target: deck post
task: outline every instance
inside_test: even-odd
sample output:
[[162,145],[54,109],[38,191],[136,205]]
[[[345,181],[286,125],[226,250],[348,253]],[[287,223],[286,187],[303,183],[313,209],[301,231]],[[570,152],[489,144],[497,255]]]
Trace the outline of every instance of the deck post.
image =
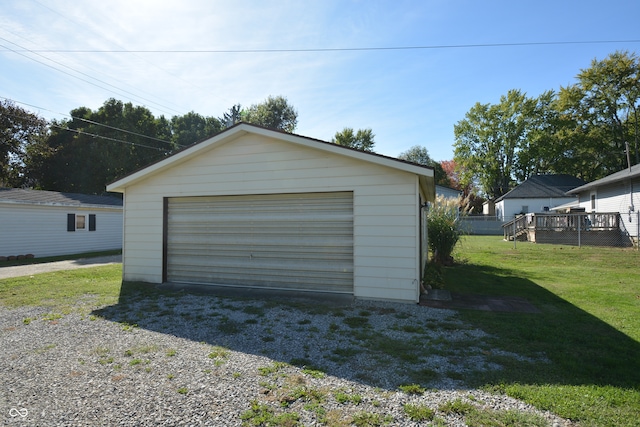
[[578,219],[577,223],[578,239],[578,246],[580,249],[581,245],[581,229],[582,217],[579,213],[577,219]]

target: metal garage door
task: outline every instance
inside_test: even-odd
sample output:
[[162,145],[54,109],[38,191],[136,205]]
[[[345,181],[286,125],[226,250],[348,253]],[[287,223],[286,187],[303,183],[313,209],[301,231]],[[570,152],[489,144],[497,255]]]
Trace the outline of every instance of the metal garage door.
[[169,282],[180,283],[234,285],[282,289],[293,289],[353,293],[353,194],[349,192],[326,193],[169,198],[167,202],[166,225],[166,277]]

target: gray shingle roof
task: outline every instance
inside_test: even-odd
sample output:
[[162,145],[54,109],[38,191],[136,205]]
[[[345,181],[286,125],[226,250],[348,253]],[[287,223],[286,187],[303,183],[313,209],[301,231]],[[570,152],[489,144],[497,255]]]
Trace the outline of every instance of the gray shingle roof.
[[570,190],[568,193],[571,194],[577,194],[583,191],[589,190],[601,186],[611,184],[623,181],[627,179],[631,179],[635,178],[640,177],[640,163],[631,167],[630,169],[628,168],[607,176],[603,178]]
[[111,196],[104,196],[90,195],[75,193],[66,193],[50,191],[0,187],[0,203],[13,203],[37,205],[51,205],[77,207],[83,206],[122,207],[124,202],[119,198]]
[[565,197],[568,191],[585,184],[584,180],[565,174],[558,174],[556,175],[537,175],[530,177],[525,181],[513,189],[496,200],[498,202],[504,199],[538,198],[561,197]]

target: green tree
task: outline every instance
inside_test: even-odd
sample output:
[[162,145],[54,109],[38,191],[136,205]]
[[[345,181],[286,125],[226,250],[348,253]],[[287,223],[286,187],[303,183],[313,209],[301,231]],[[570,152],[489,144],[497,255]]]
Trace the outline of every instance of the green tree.
[[271,95],[265,101],[259,104],[255,104],[240,113],[243,121],[272,129],[279,130],[290,133],[295,131],[297,124],[297,112],[293,106],[288,103],[287,99],[281,96],[272,97]]
[[29,184],[26,174],[26,164],[27,156],[31,146],[40,142],[47,136],[48,132],[47,122],[42,118],[22,108],[7,100],[1,100],[0,105],[0,186],[18,187]]
[[222,126],[226,128],[230,127],[242,121],[242,109],[240,104],[234,105],[217,120],[222,124]]
[[[640,98],[640,63],[637,56],[628,52],[616,51],[603,60],[593,60],[589,69],[581,70],[577,77],[578,83],[567,90],[580,94],[573,99],[574,105],[568,104],[565,112],[574,113],[574,118],[578,125],[587,125],[592,134],[598,135],[608,148],[598,156],[598,162],[604,175],[619,171],[625,167],[626,160],[623,154],[625,147],[625,142],[630,142],[634,150],[636,162],[640,161],[640,156],[638,144],[638,110]],[[576,118],[575,112],[581,113]]]
[[494,105],[477,103],[466,113],[465,118],[454,125],[455,142],[454,147],[454,159],[458,165],[461,173],[461,183],[465,185],[477,181],[482,189],[489,197],[496,198],[509,191],[516,179],[516,172],[515,168],[518,154],[526,141],[531,122],[530,118],[535,107],[535,101],[529,98],[518,90],[510,90],[507,94],[502,96],[499,103]]
[[336,133],[331,142],[335,144],[367,152],[372,152],[375,144],[374,138],[375,136],[372,131],[372,129],[360,129],[356,132],[351,128],[346,127],[341,131]]
[[100,194],[104,192],[106,184],[126,174],[163,158],[176,148],[171,142],[171,129],[168,121],[163,118],[156,119],[147,108],[124,103],[114,99],[109,99],[96,112],[84,106],[71,111],[72,119],[52,122],[50,135],[40,144],[31,148],[27,161],[29,177],[36,188],[91,194]]
[[450,187],[451,183],[447,174],[440,163],[432,159],[429,154],[427,148],[422,146],[416,145],[403,152],[398,155],[399,159],[422,165],[432,167],[434,170],[434,176],[435,184],[443,186]]
[[194,112],[190,112],[182,116],[176,116],[172,117],[170,125],[171,131],[171,140],[176,146],[181,147],[190,145],[212,136],[218,133],[223,129],[223,125],[218,118],[210,117],[205,117]]

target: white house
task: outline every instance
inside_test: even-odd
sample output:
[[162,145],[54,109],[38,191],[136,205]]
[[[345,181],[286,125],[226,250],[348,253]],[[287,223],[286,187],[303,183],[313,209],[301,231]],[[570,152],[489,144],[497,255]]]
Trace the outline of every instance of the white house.
[[603,178],[570,190],[568,194],[578,197],[579,208],[584,208],[585,212],[612,213],[620,213],[622,223],[629,236],[637,241],[639,235],[638,222],[640,218],[640,176],[640,164],[638,164]]
[[582,180],[569,175],[560,174],[558,175],[537,175],[530,177],[522,183],[507,193],[495,200],[495,215],[503,222],[509,221],[519,214],[548,212],[553,208],[576,200],[576,196],[566,194],[566,192],[586,183]]
[[315,139],[240,123],[208,139],[193,145],[159,162],[110,184],[107,190],[124,193],[123,281],[231,286],[245,288],[282,289],[340,293],[362,298],[417,302],[427,252],[425,203],[435,199],[433,169],[375,154],[358,151]]
[[122,249],[122,225],[123,205],[122,200],[116,197],[9,188],[0,188],[0,256],[5,257],[30,254],[39,257],[73,254],[98,251]]
[[454,189],[449,187],[438,185],[435,186],[435,191],[437,196],[441,196],[445,198],[454,198],[454,199],[462,196],[462,191]]

